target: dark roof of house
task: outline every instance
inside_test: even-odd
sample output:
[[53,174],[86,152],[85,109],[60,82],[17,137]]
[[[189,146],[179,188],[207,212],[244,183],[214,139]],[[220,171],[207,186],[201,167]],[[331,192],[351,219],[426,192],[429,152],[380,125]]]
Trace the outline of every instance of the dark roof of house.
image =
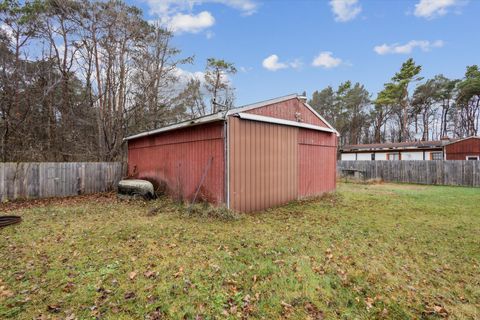
[[439,149],[455,140],[445,139],[447,140],[431,141],[418,141],[404,142],[386,143],[364,144],[350,145],[346,145],[340,150],[343,152],[357,151],[382,150],[392,150],[415,149]]

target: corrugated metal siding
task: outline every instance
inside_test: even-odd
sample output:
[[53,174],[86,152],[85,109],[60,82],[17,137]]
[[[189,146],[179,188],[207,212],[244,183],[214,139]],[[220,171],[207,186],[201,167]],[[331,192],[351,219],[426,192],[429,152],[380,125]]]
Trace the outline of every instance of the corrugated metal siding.
[[213,157],[211,166],[201,189],[202,196],[207,200],[216,203],[224,203],[224,174],[225,170],[224,151],[224,122],[216,122],[154,135],[129,141],[128,146],[128,163],[129,175],[142,179],[154,180],[158,183],[165,182],[171,195],[175,197],[191,201],[196,190],[210,158]]
[[305,197],[317,195],[326,192],[334,191],[336,187],[336,163],[337,141],[337,136],[334,134],[299,128],[298,137],[298,161],[299,165],[298,184],[298,197]]
[[294,121],[298,121],[296,114],[300,114],[301,122],[317,125],[323,127],[329,127],[312,112],[300,101],[296,98],[285,101],[246,111],[248,113],[272,117],[288,120]]
[[262,210],[274,206],[282,204],[297,198],[298,183],[297,142],[298,128],[240,119],[235,117],[229,117],[230,188],[230,208],[237,210],[247,212]]
[[480,139],[476,138],[471,138],[450,144],[445,147],[446,151],[446,160],[466,160],[466,156],[480,156]]

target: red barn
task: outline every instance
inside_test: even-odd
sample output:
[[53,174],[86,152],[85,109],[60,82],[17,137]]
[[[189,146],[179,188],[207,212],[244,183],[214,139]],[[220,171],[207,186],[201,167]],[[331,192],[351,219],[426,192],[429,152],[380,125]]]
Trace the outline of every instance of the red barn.
[[448,144],[444,147],[445,151],[446,160],[480,160],[480,136],[473,136],[463,139],[457,140]]
[[240,211],[248,212],[261,210],[288,202],[295,199],[316,195],[335,190],[337,131],[306,103],[305,96],[290,95],[229,110],[128,137],[128,166],[129,176],[152,181],[156,184],[166,186],[168,194],[191,202],[198,190],[198,197],[216,204],[224,204],[228,207]]

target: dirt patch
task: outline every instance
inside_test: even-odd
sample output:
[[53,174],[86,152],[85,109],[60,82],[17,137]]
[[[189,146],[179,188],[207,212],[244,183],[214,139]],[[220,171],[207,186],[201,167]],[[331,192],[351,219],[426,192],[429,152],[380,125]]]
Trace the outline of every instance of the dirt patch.
[[69,206],[81,204],[86,202],[91,203],[98,203],[105,204],[111,202],[118,202],[115,192],[109,192],[107,193],[99,193],[86,195],[82,195],[66,197],[57,197],[37,199],[21,199],[4,202],[0,203],[0,213],[33,208],[38,208],[50,206]]

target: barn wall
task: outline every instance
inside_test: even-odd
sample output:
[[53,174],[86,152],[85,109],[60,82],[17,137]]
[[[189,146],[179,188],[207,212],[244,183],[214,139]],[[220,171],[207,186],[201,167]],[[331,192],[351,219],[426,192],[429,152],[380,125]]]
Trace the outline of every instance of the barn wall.
[[446,153],[446,160],[466,160],[466,156],[480,156],[480,138],[471,138],[450,144],[445,147]]
[[262,210],[274,206],[282,204],[297,198],[298,182],[297,178],[298,172],[297,154],[298,150],[298,128],[240,119],[235,117],[228,117],[229,124],[230,184],[230,208],[237,210],[247,212]]
[[225,166],[224,155],[224,122],[216,122],[167,132],[128,141],[128,171],[129,175],[136,178],[152,180],[158,183],[166,183],[168,193],[175,197],[191,201],[210,159],[212,158],[211,165],[201,189],[201,194],[203,198],[215,203],[221,203],[225,201],[224,170]]
[[298,197],[305,197],[317,195],[326,192],[334,191],[336,187],[336,169],[337,147],[337,138],[336,134],[299,128],[298,139],[298,160],[299,164],[298,187]]
[[293,121],[297,121],[301,120],[301,122],[315,125],[328,128],[328,126],[311,111],[297,98],[292,98],[292,99],[250,110],[245,112],[258,115],[273,117]]

